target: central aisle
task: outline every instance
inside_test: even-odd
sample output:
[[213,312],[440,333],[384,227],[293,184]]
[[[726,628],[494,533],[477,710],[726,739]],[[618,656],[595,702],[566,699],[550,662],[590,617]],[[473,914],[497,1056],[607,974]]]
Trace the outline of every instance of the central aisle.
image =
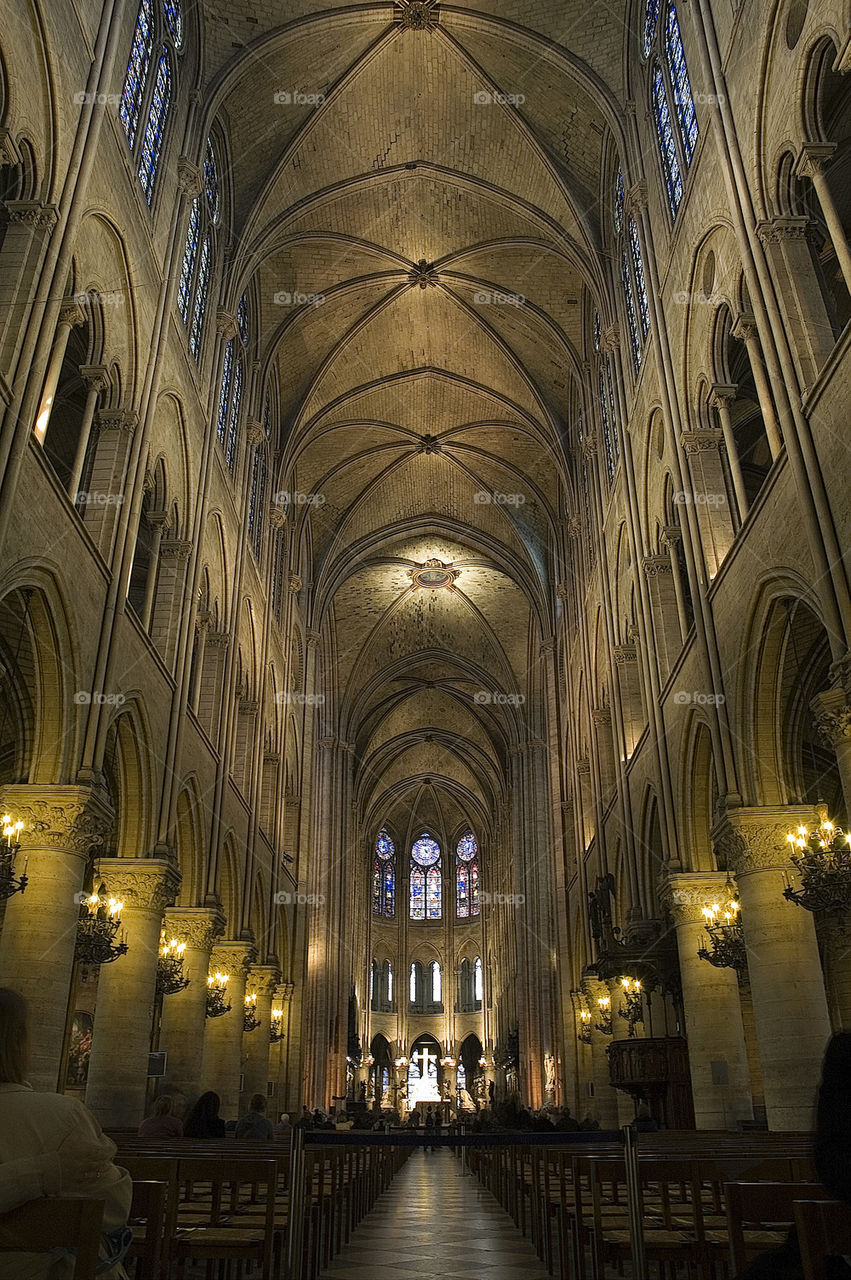
[[465,1280],[548,1280],[548,1275],[530,1242],[523,1237],[510,1218],[472,1175],[462,1176],[460,1161],[446,1148],[433,1152],[415,1151],[372,1211],[353,1234],[351,1242],[322,1275],[330,1280],[418,1280],[461,1278]]

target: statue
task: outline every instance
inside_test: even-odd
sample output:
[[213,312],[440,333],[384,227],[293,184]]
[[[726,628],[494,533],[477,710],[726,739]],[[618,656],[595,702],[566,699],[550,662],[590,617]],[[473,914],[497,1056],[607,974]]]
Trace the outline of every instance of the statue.
[[612,932],[612,924],[611,901],[615,893],[615,886],[614,877],[610,872],[602,877],[598,877],[595,889],[588,892],[588,905],[589,919],[593,941],[598,945],[604,945]]
[[554,1100],[556,1087],[556,1059],[551,1053],[547,1053],[544,1058],[546,1077],[546,1094],[550,1100]]

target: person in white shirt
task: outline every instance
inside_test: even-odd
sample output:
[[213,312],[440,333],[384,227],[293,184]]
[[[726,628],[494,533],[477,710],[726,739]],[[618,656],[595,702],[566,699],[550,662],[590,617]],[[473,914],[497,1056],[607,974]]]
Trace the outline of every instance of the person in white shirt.
[[[20,1203],[48,1192],[104,1200],[103,1233],[115,1233],[127,1223],[132,1195],[130,1174],[114,1165],[115,1144],[104,1135],[93,1115],[77,1099],[57,1094],[35,1092],[25,1081],[29,1042],[26,1001],[15,991],[0,987],[0,1204],[3,1186],[22,1174],[32,1197],[14,1198]],[[5,1280],[65,1280],[73,1273],[73,1258],[34,1253],[7,1253],[0,1256],[0,1272]],[[102,1280],[125,1280],[124,1268],[119,1264],[99,1274]],[[101,1256],[110,1256],[105,1243]]]

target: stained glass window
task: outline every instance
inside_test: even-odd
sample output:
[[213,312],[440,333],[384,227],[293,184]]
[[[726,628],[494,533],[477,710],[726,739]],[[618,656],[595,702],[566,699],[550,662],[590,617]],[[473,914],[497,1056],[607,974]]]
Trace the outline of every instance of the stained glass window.
[[437,961],[433,961],[431,965],[431,999],[433,1004],[440,1004],[442,1000],[442,979],[440,966]]
[[280,623],[282,618],[284,595],[284,580],[286,564],[286,531],[278,528],[275,532],[274,549],[274,561],[272,579],[272,605],[276,620]]
[[375,850],[378,857],[384,860],[392,858],[395,854],[395,846],[393,840],[384,828],[379,833],[376,841]]
[[264,398],[263,419],[264,430],[267,441],[271,440],[272,430],[271,401],[271,396],[269,388],[267,387]]
[[196,197],[193,201],[191,208],[177,297],[178,306],[184,325],[188,321],[192,284],[197,256],[199,239],[200,217],[200,200]]
[[410,919],[415,920],[425,920],[425,873],[420,867],[413,867],[410,876]]
[[470,875],[468,866],[464,863],[460,863],[457,868],[456,895],[456,914],[459,919],[467,919],[470,915]]
[[614,382],[611,359],[607,353],[604,363],[609,405],[609,412],[612,428],[612,436],[615,458],[619,458],[619,433],[617,413],[615,403]]
[[148,204],[151,204],[158,168],[164,131],[171,100],[171,71],[168,51],[164,47],[161,52],[148,116],[139,156],[138,175]]
[[230,392],[233,373],[234,351],[232,339],[227,344],[225,349],[219,395],[217,418],[217,433],[220,443],[224,446],[227,436],[228,413],[230,402]]
[[616,173],[614,197],[614,220],[616,232],[620,234],[623,224],[623,216],[625,197],[625,187],[623,174],[619,165]]
[[252,482],[249,503],[249,536],[251,540],[255,555],[259,559],[261,551],[263,520],[263,506],[265,495],[267,464],[265,447],[261,445],[255,448],[252,472]]
[[169,33],[177,47],[181,46],[183,38],[183,29],[182,6],[179,0],[163,0],[163,12]]
[[698,126],[692,92],[675,4],[671,1],[668,5],[665,28],[665,46],[673,93],[683,150],[687,166],[691,163],[698,138]]
[[641,342],[638,331],[638,326],[627,258],[626,249],[622,247],[621,254],[621,279],[628,325],[631,353],[636,374],[640,368],[642,355]]
[[205,318],[211,261],[211,241],[209,235],[204,240],[201,251],[199,264],[194,307],[189,343],[191,352],[196,361],[199,356]]
[[628,222],[628,233],[634,278],[638,304],[642,336],[646,339],[649,329],[649,309],[643,263],[637,228],[634,218],[630,218]]
[[593,319],[593,343],[595,352],[599,352],[601,340],[601,321],[599,313],[595,308]]
[[203,169],[203,175],[206,198],[210,214],[214,222],[218,222],[220,207],[220,191],[218,169],[215,153],[211,138],[207,139]]
[[409,985],[409,999],[411,1004],[416,1004],[418,997],[418,982],[417,965],[414,961],[410,966]]
[[392,1005],[393,998],[394,975],[392,965],[388,960],[387,965],[387,993],[388,1003]]
[[470,889],[470,913],[471,917],[477,917],[480,913],[479,882],[479,870],[478,861],[474,861],[469,865]]
[[248,315],[248,306],[246,296],[243,294],[238,305],[237,312],[237,323],[238,329],[243,345],[247,345],[249,338]]
[[395,915],[395,868],[391,862],[384,866],[383,877],[383,899],[382,904],[384,916],[392,919]]
[[243,381],[243,362],[241,358],[237,358],[235,363],[233,381],[233,388],[228,436],[226,450],[226,456],[229,469],[233,471],[236,461],[241,400]]
[[427,832],[423,834],[412,846],[412,856],[415,862],[424,867],[429,867],[435,864],[440,858],[440,848],[434,839]]
[[672,215],[676,214],[682,199],[683,189],[681,169],[671,122],[668,100],[661,68],[657,66],[653,74],[653,97],[656,127],[668,199]]
[[442,901],[442,885],[440,868],[436,866],[431,866],[426,873],[426,912],[428,920],[437,920],[441,919]]
[[648,56],[654,39],[658,22],[659,10],[659,0],[645,0],[643,37],[642,46],[644,57]]
[[468,833],[459,840],[456,851],[458,858],[467,863],[477,856],[478,848],[476,840],[472,833]]
[[601,367],[599,375],[599,391],[604,444],[606,463],[609,482],[613,481],[615,466],[615,456],[612,438],[612,428],[609,415],[608,399],[603,369]]
[[481,957],[476,957],[474,967],[474,994],[476,1002],[481,1003],[483,999],[483,969]]
[[122,93],[119,115],[130,147],[134,146],[138,129],[139,117],[153,49],[153,19],[151,0],[141,0],[139,7]]
[[382,877],[380,864],[376,858],[374,863],[373,872],[372,900],[373,902],[373,913],[377,915],[381,914],[381,883]]

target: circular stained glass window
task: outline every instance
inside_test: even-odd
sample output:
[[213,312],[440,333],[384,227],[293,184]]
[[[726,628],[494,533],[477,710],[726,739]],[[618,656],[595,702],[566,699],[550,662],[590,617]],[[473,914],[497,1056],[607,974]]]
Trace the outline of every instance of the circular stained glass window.
[[395,855],[395,847],[393,842],[386,830],[381,830],[376,841],[375,850],[378,857],[386,861]]
[[411,851],[413,860],[420,866],[427,867],[434,865],[440,859],[440,849],[438,844],[428,833],[424,833],[414,844]]
[[468,833],[459,840],[456,851],[458,858],[465,862],[472,861],[476,856],[478,852],[478,848],[476,840],[472,833]]

